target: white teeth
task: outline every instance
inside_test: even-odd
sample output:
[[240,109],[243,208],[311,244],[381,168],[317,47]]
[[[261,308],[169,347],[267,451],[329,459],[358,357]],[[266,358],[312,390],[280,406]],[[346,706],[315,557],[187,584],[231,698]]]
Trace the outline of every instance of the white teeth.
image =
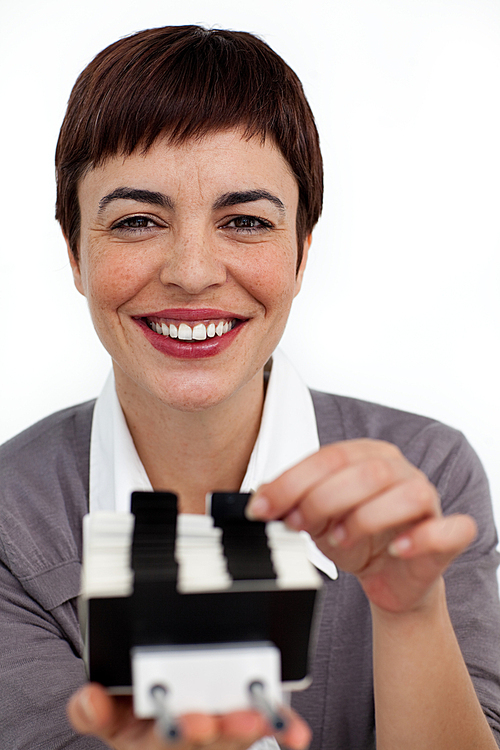
[[181,323],[177,326],[173,324],[161,323],[151,320],[150,327],[158,334],[166,337],[177,338],[184,341],[189,341],[193,340],[200,341],[217,336],[221,336],[230,331],[235,326],[235,320],[231,321],[221,321],[217,324],[211,323],[207,326],[202,323],[196,324],[192,329],[190,325],[185,323]]
[[200,323],[195,326],[192,331],[192,338],[195,340],[205,340],[207,336],[207,330],[204,324]]
[[193,339],[193,331],[186,323],[180,323],[178,330],[178,339],[188,341]]

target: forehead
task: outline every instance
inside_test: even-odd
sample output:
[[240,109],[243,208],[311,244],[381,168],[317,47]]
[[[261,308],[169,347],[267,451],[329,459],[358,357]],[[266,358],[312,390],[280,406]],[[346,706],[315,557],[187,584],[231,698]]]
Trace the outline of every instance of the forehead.
[[278,190],[291,208],[298,200],[298,185],[289,165],[272,139],[268,138],[263,141],[260,137],[245,138],[241,130],[231,130],[218,133],[211,133],[199,139],[190,139],[180,144],[172,143],[163,138],[158,140],[146,151],[136,150],[129,156],[113,156],[86,174],[79,183],[78,193],[83,210],[88,199],[92,201],[119,186],[142,187],[148,189],[165,190],[172,196],[197,198],[203,200],[209,200],[215,196],[229,190],[262,189]]

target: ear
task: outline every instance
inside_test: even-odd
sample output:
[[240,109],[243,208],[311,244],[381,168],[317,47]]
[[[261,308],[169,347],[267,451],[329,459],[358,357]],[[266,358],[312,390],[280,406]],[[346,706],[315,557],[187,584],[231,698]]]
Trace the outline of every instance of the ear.
[[306,238],[303,245],[303,252],[300,264],[296,274],[295,289],[294,296],[297,295],[301,288],[303,276],[307,262],[309,249],[311,245],[312,241],[312,232]]
[[71,248],[67,237],[64,235],[66,245],[70,264],[72,270],[74,282],[76,289],[85,297],[85,293],[83,285],[81,273],[79,260],[75,256]]

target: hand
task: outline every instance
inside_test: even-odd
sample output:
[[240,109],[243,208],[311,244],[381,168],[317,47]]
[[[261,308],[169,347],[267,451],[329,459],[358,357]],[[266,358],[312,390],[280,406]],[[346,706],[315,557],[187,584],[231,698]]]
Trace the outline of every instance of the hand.
[[291,528],[306,530],[322,552],[335,562],[338,567],[357,576],[371,604],[389,612],[411,611],[421,606],[449,563],[469,545],[476,533],[475,522],[469,516],[457,515],[443,517],[437,492],[424,474],[409,462],[395,446],[385,442],[367,439],[356,439],[326,446],[287,471],[274,481],[260,487],[248,506],[248,517],[264,520],[281,519]]
[[[217,750],[244,750],[261,737],[272,733],[264,718],[256,711],[240,711],[221,716],[210,716],[203,714],[192,714],[179,717],[180,738],[170,744],[158,733],[154,720],[137,719],[133,713],[131,698],[126,696],[111,697],[103,687],[93,682],[85,686],[72,696],[68,705],[68,716],[75,730],[80,733],[93,735],[101,739],[115,750],[191,750],[197,747],[209,746]],[[291,710],[287,729],[276,737],[292,750],[305,750],[311,739],[309,727]]]

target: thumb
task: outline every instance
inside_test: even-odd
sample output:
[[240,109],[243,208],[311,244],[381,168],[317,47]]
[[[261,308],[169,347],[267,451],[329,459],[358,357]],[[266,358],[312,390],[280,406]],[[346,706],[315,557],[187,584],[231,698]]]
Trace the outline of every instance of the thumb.
[[71,698],[67,707],[67,713],[70,721],[75,730],[82,734],[103,734],[103,730],[107,729],[116,722],[114,702],[103,687],[94,683],[90,683],[78,690]]

